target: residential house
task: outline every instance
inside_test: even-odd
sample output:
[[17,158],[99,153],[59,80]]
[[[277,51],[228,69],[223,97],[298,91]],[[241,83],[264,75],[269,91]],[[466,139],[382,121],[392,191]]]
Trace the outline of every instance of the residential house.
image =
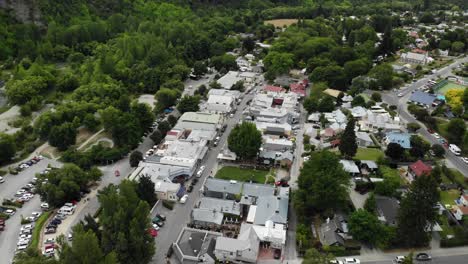
[[222,226],[223,222],[224,216],[223,212],[218,211],[215,209],[198,208],[194,208],[191,213],[191,223],[195,225],[196,226],[206,228],[219,228]]
[[468,206],[468,194],[463,194],[462,196],[461,194],[459,201],[462,205],[467,206]]
[[376,162],[371,160],[361,160],[360,168],[363,175],[369,175],[369,174],[377,171],[378,167],[378,166]]
[[297,94],[300,97],[298,98],[302,98],[305,97],[306,93],[306,87],[301,81],[300,83],[296,83],[290,84],[290,92],[293,93]]
[[359,131],[355,133],[356,135],[356,143],[357,143],[359,147],[367,147],[373,145],[373,142],[369,134],[365,132],[359,132]]
[[423,161],[419,160],[409,166],[408,171],[409,175],[414,179],[423,175],[430,175],[431,171],[432,171],[432,167],[424,163]]
[[388,225],[392,226],[396,226],[397,224],[397,219],[398,211],[400,207],[398,200],[394,198],[383,196],[375,195],[377,211],[378,218],[380,221]]
[[324,93],[331,96],[335,98],[337,98],[342,91],[334,89],[333,89],[327,88],[329,89],[326,89],[322,92]]
[[308,122],[317,123],[320,121],[320,115],[322,114],[318,113],[313,113],[309,115],[307,120]]
[[375,133],[381,131],[384,133],[393,132],[401,132],[403,128],[400,123],[400,118],[397,116],[393,117],[388,113],[387,113],[385,109],[379,108],[373,108],[370,110],[368,110],[366,115],[360,120],[358,122],[360,130],[367,131]]
[[421,91],[415,91],[411,96],[409,99],[409,101],[415,103],[419,105],[429,106],[433,106],[434,102],[437,100],[437,96],[433,94],[428,93]]
[[282,224],[286,225],[288,217],[288,204],[289,200],[287,197],[273,196],[261,196],[257,198],[257,204],[250,206],[247,218],[247,223],[252,223],[256,225],[265,225],[269,220],[275,224]]
[[294,159],[293,153],[290,151],[274,151],[266,150],[262,149],[259,153],[259,158],[263,161],[263,165],[264,164],[270,165],[269,164],[282,166],[287,167],[289,168],[292,164]]
[[359,174],[360,174],[360,172],[359,168],[353,160],[340,160],[340,164],[342,164],[344,170],[350,174],[351,176],[355,176]]
[[399,144],[402,148],[409,149],[411,148],[410,137],[411,137],[410,134],[406,133],[401,133],[389,132],[391,133],[387,133],[384,140],[385,144],[387,145],[391,143],[395,143]]
[[244,81],[244,79],[240,76],[240,72],[236,71],[229,71],[229,72],[217,80],[217,81],[221,86],[224,89],[230,90],[234,84],[235,84],[240,81]]
[[325,222],[321,224],[319,231],[319,238],[322,245],[327,246],[344,246],[346,240],[352,239],[352,237],[349,233],[347,221],[346,216],[342,214],[335,214],[333,219],[327,218]]
[[184,226],[181,232],[172,246],[175,256],[181,264],[193,264],[197,263],[204,264],[214,264],[216,260],[216,256],[214,252],[216,243],[216,238],[222,237],[222,233],[203,230],[185,227]]
[[352,115],[355,119],[359,120],[366,116],[367,116],[367,109],[361,106],[357,106],[350,109]]
[[414,64],[423,65],[427,64],[430,60],[428,55],[427,53],[423,54],[416,53],[412,52],[401,53],[400,59],[402,62],[407,63]]
[[294,143],[290,140],[286,138],[280,138],[276,136],[263,135],[263,142],[262,149],[272,151],[285,151],[292,150],[294,147]]
[[336,134],[336,133],[334,129],[329,127],[330,128],[327,128],[321,131],[320,132],[321,137],[326,138],[324,139],[329,139],[337,135]]
[[459,205],[454,207],[452,211],[452,212],[455,218],[459,221],[466,219],[468,219],[468,206],[464,205]]
[[220,199],[208,197],[202,197],[195,206],[195,208],[203,209],[208,210],[220,212],[224,214],[234,215],[239,216],[241,215],[241,211],[240,204],[235,201],[231,200]]
[[286,92],[286,89],[282,88],[283,87],[269,85],[266,85],[263,87],[263,91],[268,92],[278,93],[282,93]]
[[213,178],[208,178],[205,183],[203,192],[206,197],[209,197],[221,199],[235,200],[241,197],[242,183],[233,180],[229,181]]

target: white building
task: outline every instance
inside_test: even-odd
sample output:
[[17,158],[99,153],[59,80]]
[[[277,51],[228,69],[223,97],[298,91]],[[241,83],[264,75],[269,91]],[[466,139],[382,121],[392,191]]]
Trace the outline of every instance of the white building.
[[298,98],[297,94],[291,93],[273,93],[270,92],[266,93],[261,93],[257,94],[253,99],[246,113],[256,118],[256,120],[261,122],[284,123],[293,123],[297,121],[298,117]]
[[232,111],[236,106],[236,102],[240,97],[240,91],[233,91],[222,89],[210,89],[208,93],[208,99],[206,103],[201,107],[203,112],[214,113],[228,113]]
[[400,60],[405,63],[415,64],[424,65],[430,62],[430,58],[427,53],[423,54],[411,52],[407,52],[401,54]]

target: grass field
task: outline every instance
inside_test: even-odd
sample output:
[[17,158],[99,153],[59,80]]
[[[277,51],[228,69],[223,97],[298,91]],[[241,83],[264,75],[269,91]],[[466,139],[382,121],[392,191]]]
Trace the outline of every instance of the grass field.
[[298,19],[276,19],[272,20],[267,20],[263,22],[266,24],[270,24],[275,26],[276,27],[281,27],[281,28],[285,26],[289,26],[295,23],[297,23]]
[[251,180],[254,182],[259,183],[265,183],[265,181],[266,177],[269,172],[268,171],[248,169],[243,169],[236,167],[232,167],[226,166],[228,167],[223,167],[216,173],[215,177],[220,179],[231,180],[235,180],[239,181],[248,182]]
[[442,204],[446,204],[455,205],[454,199],[455,201],[459,196],[459,191],[457,190],[448,190],[446,191],[442,191],[440,192],[440,196]]
[[383,152],[379,149],[375,148],[358,148],[357,152],[354,158],[356,159],[363,160],[370,160],[377,161],[379,158],[384,156]]
[[446,92],[453,89],[457,89],[464,90],[466,87],[462,85],[451,82],[448,82],[448,83],[438,90],[437,92],[441,94],[445,95]]

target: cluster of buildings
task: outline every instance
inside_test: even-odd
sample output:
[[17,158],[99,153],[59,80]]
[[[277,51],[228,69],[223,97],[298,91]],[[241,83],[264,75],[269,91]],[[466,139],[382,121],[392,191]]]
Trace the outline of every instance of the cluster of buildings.
[[275,250],[283,251],[286,242],[286,238],[289,204],[289,188],[253,183],[247,183],[213,178],[209,178],[205,181],[202,191],[203,196],[196,204],[191,214],[191,226],[183,229],[173,247],[175,253],[182,263],[215,263],[215,260],[236,263],[256,263],[258,258]]
[[134,178],[145,175],[150,177],[155,184],[156,192],[158,199],[165,200],[175,201],[183,195],[185,191],[183,185],[180,184],[193,175],[208,151],[209,144],[214,141],[223,122],[223,116],[216,114],[201,112],[185,112],[179,119],[176,125],[167,133],[163,142],[153,148],[150,155],[140,162],[139,166],[132,174],[129,178]]

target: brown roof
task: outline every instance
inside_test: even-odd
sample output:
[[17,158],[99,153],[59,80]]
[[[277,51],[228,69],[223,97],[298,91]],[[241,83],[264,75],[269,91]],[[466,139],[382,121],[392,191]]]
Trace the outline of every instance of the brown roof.
[[413,173],[418,177],[424,174],[424,175],[428,175],[431,173],[432,169],[432,167],[431,167],[420,160],[418,160],[418,161],[410,165],[410,168]]

